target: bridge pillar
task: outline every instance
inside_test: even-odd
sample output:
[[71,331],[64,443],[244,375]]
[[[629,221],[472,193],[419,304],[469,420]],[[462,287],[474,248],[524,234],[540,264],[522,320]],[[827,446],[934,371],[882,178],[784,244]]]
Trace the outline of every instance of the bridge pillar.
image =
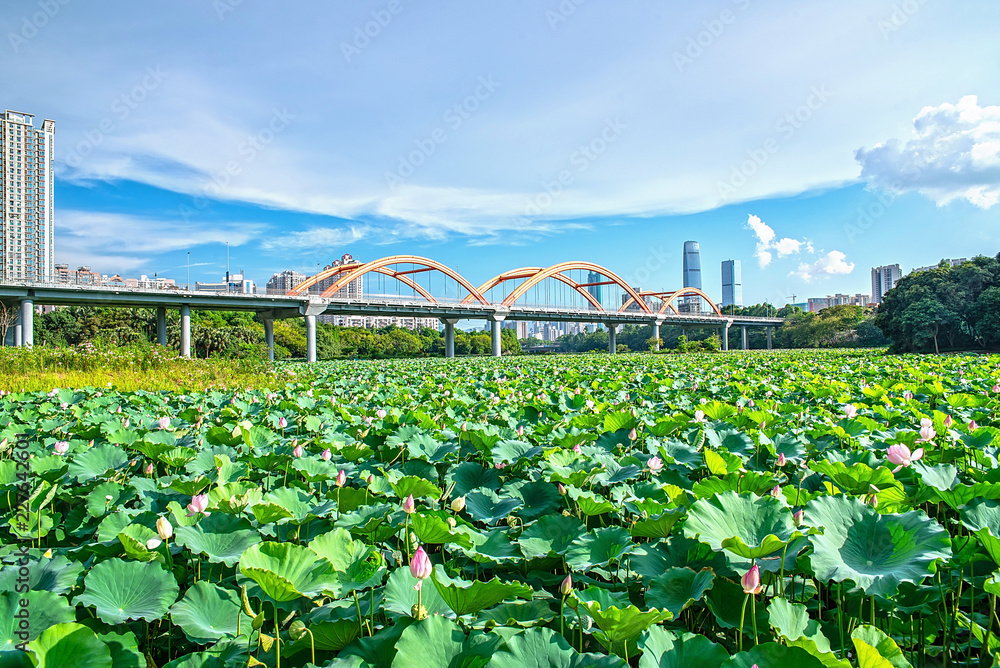
[[722,347],[723,351],[729,351],[729,331],[733,321],[727,321],[724,328],[724,333],[722,339]]
[[455,358],[455,326],[458,320],[454,319],[441,319],[441,321],[445,327],[445,358]]
[[190,305],[182,305],[180,309],[181,322],[180,343],[180,353],[182,357],[191,357],[191,340],[190,317]]
[[745,325],[741,326],[742,350],[748,350],[747,328]]
[[265,335],[265,340],[268,352],[268,357],[269,361],[274,361],[274,321],[271,319],[265,319],[263,320]]
[[21,316],[22,338],[22,345],[26,347],[33,347],[33,324],[34,306],[32,298],[28,298],[21,301]]
[[166,321],[166,307],[157,307],[156,311],[157,345],[165,346],[167,342]]
[[772,327],[768,326],[766,329],[766,345],[768,350],[772,350]]
[[494,315],[491,319],[492,353],[493,357],[502,357],[502,324],[505,319],[505,316],[498,316]]
[[316,362],[317,358],[316,347],[316,316],[308,313],[305,317],[307,345],[307,362]]
[[617,348],[616,338],[617,330],[617,324],[613,323],[608,323],[609,341],[609,354],[616,354]]
[[15,318],[15,323],[13,329],[13,345],[16,347],[22,347],[22,326],[20,316],[20,309],[18,309]]

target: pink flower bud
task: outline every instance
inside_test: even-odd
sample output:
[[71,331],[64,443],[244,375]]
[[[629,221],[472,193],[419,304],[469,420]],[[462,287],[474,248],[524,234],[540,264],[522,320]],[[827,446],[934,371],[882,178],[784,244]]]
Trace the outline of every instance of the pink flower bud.
[[342,468],[338,473],[335,481],[338,488],[342,488],[346,482],[346,473]]
[[559,587],[559,593],[564,597],[568,596],[573,590],[573,583],[572,578],[570,574],[568,574],[561,583]]
[[158,421],[158,425],[160,429],[167,429],[170,425],[170,417],[160,417]]
[[376,415],[379,419],[383,419],[386,417],[387,413],[384,409],[380,409],[376,411]]
[[979,427],[977,423],[973,420],[972,419],[969,423],[968,428],[970,432],[972,432],[978,429]]
[[321,453],[321,458],[325,461],[330,461],[332,457],[332,453],[330,449],[326,449]]
[[953,419],[951,415],[946,415],[943,421],[944,426],[947,428],[951,428],[953,424]]
[[628,438],[631,440],[635,440],[637,437],[637,432],[635,428],[633,428],[629,433]]
[[151,462],[146,466],[144,471],[146,475],[152,475],[154,471],[154,466],[152,462]]
[[297,445],[293,450],[293,456],[297,458],[302,457],[304,453],[302,446]]
[[419,580],[425,579],[431,575],[433,568],[429,558],[421,545],[413,555],[409,564],[411,575],[415,578]]
[[68,451],[69,445],[67,441],[58,441],[53,445],[53,449],[56,454],[60,455],[64,454]]
[[208,505],[208,498],[206,494],[194,495],[187,507],[188,512],[187,516],[189,517],[201,514],[207,516],[211,514],[205,511]]
[[779,453],[779,458],[778,456],[777,464],[779,467],[783,467],[786,465],[786,461],[787,461],[784,453]]
[[662,459],[655,455],[647,461],[647,466],[651,472],[651,473],[656,474],[663,468],[663,464]]
[[746,594],[758,594],[764,589],[760,584],[760,575],[758,566],[755,563],[748,572],[741,578],[741,582],[743,589]]
[[573,448],[574,452],[579,453],[577,454],[582,453],[582,448],[580,444],[576,444]]
[[519,425],[517,429],[517,436],[522,437],[524,433],[524,429],[523,425]]
[[415,512],[415,504],[414,499],[412,494],[411,494],[403,501],[402,506],[403,511],[407,513],[407,514],[411,514]]
[[278,423],[279,428],[284,429],[287,427],[287,422],[286,418],[283,416],[279,418]]
[[465,507],[466,503],[466,500],[464,496],[451,500],[450,507],[452,511],[457,513],[462,511]]
[[567,494],[567,490],[565,486],[561,483],[558,483],[558,491],[561,496],[565,496]]
[[803,520],[804,512],[801,508],[793,514],[793,519],[795,526],[801,526]]

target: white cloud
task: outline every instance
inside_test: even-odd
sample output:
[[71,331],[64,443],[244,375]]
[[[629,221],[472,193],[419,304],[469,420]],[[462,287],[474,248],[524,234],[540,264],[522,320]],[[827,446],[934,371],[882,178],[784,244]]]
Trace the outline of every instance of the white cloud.
[[757,243],[755,255],[761,268],[766,267],[772,262],[775,252],[778,258],[796,254],[805,249],[809,254],[813,252],[812,244],[807,240],[801,240],[785,237],[776,241],[776,232],[756,215],[750,214],[745,227],[751,230],[757,238]]
[[1000,202],[1000,106],[980,106],[976,95],[961,97],[957,105],[945,103],[937,107],[924,107],[913,121],[913,132],[908,140],[891,139],[870,149],[858,149],[854,155],[862,167],[861,176],[871,185],[898,194],[909,191],[918,191],[943,206],[956,199],[964,199],[985,210]]
[[808,283],[818,279],[827,278],[837,275],[845,275],[850,273],[854,270],[855,264],[846,261],[846,256],[843,252],[834,250],[822,256],[815,263],[801,263],[797,269],[791,272],[788,276],[795,276]]

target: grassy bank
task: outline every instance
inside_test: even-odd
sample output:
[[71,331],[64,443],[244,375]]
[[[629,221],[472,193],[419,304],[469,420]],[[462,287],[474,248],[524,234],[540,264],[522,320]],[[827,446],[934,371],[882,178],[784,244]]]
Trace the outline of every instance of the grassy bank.
[[159,346],[99,347],[88,344],[70,348],[0,348],[0,391],[46,391],[59,387],[112,387],[125,391],[185,391],[215,388],[259,388],[281,386],[284,380],[263,360],[213,358],[208,360],[181,358],[175,351]]

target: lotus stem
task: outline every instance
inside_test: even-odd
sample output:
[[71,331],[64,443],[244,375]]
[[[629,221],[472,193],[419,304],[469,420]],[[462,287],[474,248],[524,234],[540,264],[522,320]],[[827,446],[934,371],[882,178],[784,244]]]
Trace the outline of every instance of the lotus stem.
[[[363,618],[361,614],[360,606],[356,590],[353,590],[353,596],[354,600],[359,619],[359,636],[363,637],[364,633]],[[418,592],[418,601],[419,599],[419,590]]]
[[758,636],[756,620],[755,603],[755,595],[749,595],[751,602],[752,622],[754,633],[754,644],[755,648],[759,643],[758,640]]
[[743,642],[745,614],[748,601],[750,597],[748,593],[745,597],[744,603],[741,610],[740,623],[739,629],[738,644],[738,651],[743,651]]
[[276,606],[276,602],[271,601],[274,612],[275,628],[275,639],[276,661],[276,668],[280,668],[280,628],[278,614]]

